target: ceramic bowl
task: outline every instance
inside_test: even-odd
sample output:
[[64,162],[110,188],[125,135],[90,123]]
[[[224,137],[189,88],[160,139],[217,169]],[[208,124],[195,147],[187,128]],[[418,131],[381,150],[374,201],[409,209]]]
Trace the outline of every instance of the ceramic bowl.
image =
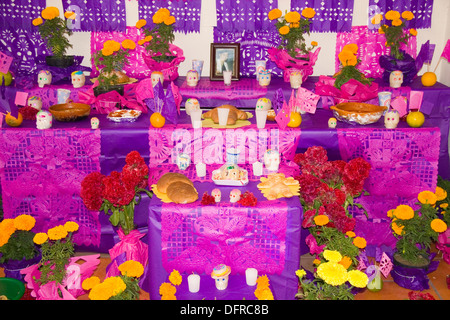
[[378,121],[383,114],[387,109],[387,107],[364,103],[356,102],[348,102],[344,103],[341,103],[334,106],[330,107],[333,111],[335,117],[339,120],[344,122],[353,123],[357,123],[363,125],[371,124]]
[[57,104],[50,107],[49,110],[52,115],[56,120],[64,122],[76,121],[84,118],[90,115],[90,106],[86,104],[78,103],[65,103],[63,104]]

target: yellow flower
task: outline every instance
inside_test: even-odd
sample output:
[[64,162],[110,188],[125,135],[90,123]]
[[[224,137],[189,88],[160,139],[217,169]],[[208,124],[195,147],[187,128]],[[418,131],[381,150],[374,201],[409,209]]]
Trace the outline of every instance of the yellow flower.
[[325,250],[324,249],[323,256],[327,261],[334,262],[338,262],[342,260],[342,256],[338,251],[334,250]]
[[307,8],[303,9],[301,14],[304,16],[304,17],[309,19],[314,17],[316,13],[314,9],[310,8]]
[[285,14],[285,20],[289,23],[294,23],[299,22],[301,17],[299,13],[296,11],[292,11]]
[[[437,200],[437,201],[441,201],[447,198],[447,191],[444,189],[438,186],[437,185],[435,193]],[[413,30],[412,28],[411,30]]]
[[140,39],[142,40],[138,40],[138,44],[141,45],[142,45],[146,42],[145,41],[144,39]]
[[409,31],[411,35],[416,36],[417,36],[417,32],[418,33],[416,29],[412,28],[413,29],[409,29],[411,30]]
[[152,40],[153,38],[150,34],[148,37],[147,35],[144,39],[145,42],[148,42]]
[[400,19],[400,14],[399,12],[394,10],[392,10],[388,11],[385,15],[385,18],[388,20],[393,20]]
[[414,14],[410,11],[404,11],[401,16],[406,20],[412,20],[414,18]]
[[313,264],[318,265],[322,262],[318,259],[314,259],[313,262]]
[[318,46],[318,42],[314,41],[312,41],[311,44],[313,46]]
[[377,14],[372,18],[371,23],[374,24],[380,24],[383,19],[383,15],[381,14]]
[[93,277],[86,278],[82,283],[82,288],[85,290],[90,290],[94,287],[101,283],[100,279],[96,276],[91,276]]
[[324,215],[319,215],[315,217],[314,216],[314,221],[316,225],[321,226],[322,226],[326,225],[329,221],[329,220],[328,216]]
[[67,232],[76,232],[79,228],[79,227],[78,223],[77,223],[73,221],[68,221],[64,224],[64,228],[65,228]]
[[280,18],[282,15],[282,11],[280,9],[276,8],[274,9],[272,9],[268,14],[269,21],[270,20],[274,20]]
[[447,203],[443,203],[439,206],[444,209],[448,208],[449,204]]
[[327,283],[334,286],[338,286],[345,283],[347,280],[347,270],[342,265],[335,262],[327,262],[320,264],[317,268],[317,275]]
[[162,296],[168,296],[175,295],[176,291],[176,286],[175,288],[172,284],[165,282],[161,284],[159,290],[159,294]]
[[394,216],[395,209],[392,209],[387,212],[387,216],[390,218],[393,218]]
[[171,25],[175,23],[176,22],[176,18],[174,16],[170,16],[164,19],[164,24],[167,25]]
[[439,219],[433,219],[431,223],[431,228],[436,232],[441,233],[447,230],[447,225],[443,220]]
[[353,244],[357,247],[361,249],[364,249],[366,247],[367,243],[365,239],[361,237],[355,237],[353,241]]
[[351,258],[347,256],[344,256],[338,263],[342,265],[347,269],[351,266],[352,262]]
[[290,28],[299,28],[300,25],[299,22],[293,22],[295,23],[290,23]]
[[255,291],[255,295],[258,299],[259,300],[274,300],[273,294],[269,288],[265,288],[259,289],[258,287]]
[[17,230],[21,230],[28,231],[32,229],[35,225],[36,221],[34,217],[30,215],[24,214],[17,216],[14,220],[14,225]]
[[399,26],[403,24],[401,23],[403,23],[401,19],[396,19],[392,21],[392,25],[395,26]]
[[103,56],[109,56],[113,54],[114,52],[109,48],[103,48],[101,51]]
[[285,35],[289,33],[290,29],[288,26],[283,26],[279,29],[279,33],[282,35]]
[[347,231],[346,234],[348,237],[352,238],[356,236],[356,234],[352,231]]
[[34,237],[32,241],[38,245],[40,245],[46,242],[48,238],[48,235],[45,233],[37,233]]
[[32,24],[35,26],[41,25],[43,23],[43,19],[40,17],[37,18],[32,21]]
[[397,223],[393,222],[391,226],[393,231],[398,235],[402,235],[403,233],[404,226],[399,226]]
[[152,16],[153,23],[158,24],[163,23],[165,19],[169,17],[170,15],[170,11],[166,8],[161,8]]
[[299,270],[298,270],[295,272],[296,276],[300,279],[302,278],[306,275],[306,271],[303,269]]
[[108,40],[104,42],[103,47],[104,48],[109,49],[111,51],[115,52],[120,50],[121,46],[122,45],[118,42],[114,40]]
[[55,7],[48,7],[43,10],[42,10],[41,14],[43,18],[47,20],[51,20],[59,16],[59,9]]
[[126,285],[121,277],[108,277],[110,278],[106,278],[103,283],[107,285],[108,284],[110,284],[112,288],[112,291],[111,296],[113,296],[117,295],[121,293],[126,289]]
[[133,40],[127,39],[126,39],[122,41],[122,45],[124,49],[127,49],[134,50],[136,46],[136,44]]
[[77,13],[68,11],[64,13],[64,15],[66,19],[70,19],[72,20],[76,19],[76,14]]
[[173,294],[165,294],[167,295],[162,295],[161,300],[177,300],[175,295]]
[[355,66],[357,62],[356,56],[354,55],[352,51],[348,50],[342,50],[338,55],[338,57],[340,61],[343,66]]
[[394,216],[399,219],[404,220],[408,220],[413,218],[414,216],[414,211],[410,206],[406,205],[398,205],[394,212]]
[[257,279],[257,286],[260,288],[268,288],[269,286],[269,277],[268,279],[267,275],[262,275],[264,276],[259,276]]
[[118,268],[122,275],[125,275],[129,277],[133,277],[138,278],[143,274],[144,270],[144,268],[140,262],[132,260],[128,260],[121,264]]
[[180,274],[177,270],[173,270],[169,276],[169,281],[174,285],[180,285],[182,281],[182,278]]
[[355,55],[358,53],[358,48],[357,44],[353,43],[352,43],[345,45],[342,50],[347,50],[351,52]]
[[147,23],[145,19],[141,19],[137,21],[136,26],[137,29],[140,29],[146,25]]
[[111,283],[106,282],[97,285],[92,288],[89,294],[89,298],[92,300],[107,300],[113,296],[113,288]]
[[437,197],[433,192],[427,190],[419,193],[418,198],[419,202],[423,204],[428,204],[433,205],[436,203]]
[[352,286],[360,288],[364,288],[367,286],[368,280],[368,276],[363,272],[359,270],[352,270],[348,272],[348,280]]
[[60,225],[53,228],[49,229],[47,233],[50,240],[59,240],[64,238],[67,236],[67,232],[64,226]]

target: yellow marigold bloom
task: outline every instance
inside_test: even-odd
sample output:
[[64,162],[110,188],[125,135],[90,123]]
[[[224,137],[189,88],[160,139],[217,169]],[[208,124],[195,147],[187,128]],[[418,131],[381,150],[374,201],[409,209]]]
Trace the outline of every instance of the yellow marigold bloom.
[[447,230],[447,225],[443,220],[439,219],[435,218],[437,219],[432,220],[431,224],[431,228],[436,232],[441,233]]
[[269,288],[257,288],[254,293],[255,293],[255,295],[258,299],[259,300],[274,300],[273,294]]
[[411,30],[409,31],[411,35],[416,36],[417,36],[418,33],[416,29],[412,28],[413,29],[409,29]]
[[443,203],[439,206],[444,209],[448,208],[449,204],[447,203]]
[[173,294],[165,294],[167,295],[162,295],[161,300],[177,300],[175,295]]
[[134,277],[138,278],[139,277],[143,274],[144,270],[144,268],[140,262],[132,260],[128,260],[121,264],[118,268],[122,275],[125,275],[129,277]]
[[338,263],[342,265],[347,269],[351,266],[352,262],[351,258],[347,256],[344,256]]
[[280,9],[276,8],[274,9],[272,9],[268,14],[269,21],[270,20],[274,20],[280,18],[282,15],[282,11]]
[[339,60],[343,66],[352,66],[356,65],[357,61],[356,57],[351,50],[342,50],[338,55]]
[[76,19],[76,14],[77,13],[68,11],[64,13],[64,15],[66,19],[70,19],[72,20]]
[[383,19],[383,15],[381,14],[377,14],[372,18],[371,23],[374,24],[380,24]]
[[0,233],[10,234],[10,235],[14,233],[16,230],[16,228],[14,224],[14,219],[7,218],[7,219],[2,220],[0,223]]
[[413,218],[414,216],[414,211],[410,206],[406,205],[398,205],[394,212],[394,216],[399,219],[404,220],[408,220]]
[[387,212],[387,216],[390,218],[393,218],[394,216],[395,209],[392,209]]
[[121,49],[121,44],[118,42],[114,40],[108,40],[104,42],[103,47],[104,48],[109,50],[115,52]]
[[38,245],[40,245],[44,243],[48,240],[48,235],[45,233],[38,233],[34,236],[33,241],[34,243]]
[[305,16],[304,17],[309,19],[314,17],[316,13],[314,9],[310,8],[307,8],[303,9],[301,14],[303,15],[301,16]]
[[136,44],[133,40],[127,39],[126,39],[122,41],[122,46],[125,50],[126,49],[134,50],[136,46]]
[[41,25],[43,23],[43,19],[40,17],[37,18],[32,21],[32,24],[35,26]]
[[299,28],[300,25],[299,22],[293,22],[295,23],[290,23],[290,28]]
[[79,227],[78,223],[77,223],[73,221],[68,221],[64,224],[64,228],[65,228],[67,232],[76,232],[79,228]]
[[268,288],[269,286],[269,278],[266,276],[268,275],[258,276],[256,283],[257,281],[257,286],[261,288]]
[[437,199],[437,196],[432,192],[427,190],[419,193],[418,198],[419,202],[423,204],[428,204],[433,205],[436,203]]
[[314,221],[316,225],[321,226],[322,226],[326,225],[329,221],[329,220],[328,216],[324,215],[319,215],[315,217],[314,216]]
[[175,23],[176,22],[176,18],[174,16],[170,16],[164,19],[164,24],[167,25],[171,25]]
[[350,44],[345,45],[342,50],[347,50],[351,52],[355,55],[358,53],[358,45],[354,43],[350,43]]
[[51,20],[59,16],[59,9],[55,7],[48,7],[41,11],[42,18],[46,19],[47,20]]
[[138,44],[141,45],[142,45],[146,42],[145,41],[144,39],[140,39],[142,40],[138,40]]
[[300,279],[302,278],[306,275],[306,271],[303,269],[299,270],[298,270],[295,272],[296,276]]
[[289,33],[290,29],[288,26],[283,26],[279,29],[279,33],[282,35],[285,35]]
[[369,280],[367,275],[363,272],[359,270],[352,270],[348,272],[348,280],[351,285],[355,287],[361,288],[365,288],[367,286],[368,280]]
[[144,39],[145,42],[148,42],[152,40],[153,38],[150,34],[148,37],[147,35]]
[[328,262],[320,264],[317,268],[317,275],[327,283],[334,286],[338,286],[345,283],[348,277],[347,274],[347,270],[342,265],[335,262]]
[[353,238],[357,235],[352,231],[347,231],[346,233],[346,237],[347,236],[351,238]]
[[160,8],[152,17],[153,23],[158,24],[160,24],[164,22],[164,20],[170,16],[170,12],[168,9],[164,8]]
[[399,26],[403,24],[401,23],[403,23],[401,19],[396,19],[392,21],[392,25],[395,26]]
[[175,295],[176,291],[176,286],[175,288],[172,284],[165,282],[161,284],[159,290],[159,294],[162,296],[169,295]]
[[82,288],[85,290],[90,290],[94,287],[101,283],[100,278],[96,276],[91,276],[93,277],[86,278],[82,283]]
[[113,50],[112,50],[109,48],[103,48],[101,51],[103,56],[109,56],[113,54],[114,53]]
[[142,19],[138,20],[136,24],[136,28],[140,29],[146,25],[147,23],[145,19]]
[[180,274],[177,270],[173,270],[169,276],[169,281],[174,285],[180,285],[182,281],[182,278]]
[[117,295],[121,293],[126,289],[126,285],[122,278],[117,276],[113,276],[115,277],[110,277],[105,279],[103,283],[106,284],[110,284],[113,289],[112,292],[111,296],[113,296]]
[[364,249],[366,247],[367,243],[365,239],[361,237],[355,237],[353,241],[353,244],[357,247],[361,249]]
[[17,216],[14,220],[14,225],[17,230],[21,230],[28,231],[32,229],[35,225],[36,221],[34,217],[30,215],[24,214]]
[[312,41],[311,44],[313,46],[318,46],[318,42],[314,41]]
[[408,20],[412,20],[414,18],[414,14],[410,11],[404,11],[401,16],[402,16],[403,19]]
[[111,283],[106,282],[99,284],[92,288],[89,294],[89,298],[92,300],[107,300],[113,296],[113,288],[111,284]]
[[59,240],[64,238],[67,236],[67,232],[64,226],[60,225],[53,228],[49,229],[47,233],[50,240]]
[[342,256],[338,251],[334,250],[325,250],[324,249],[323,256],[327,261],[334,262],[338,262],[342,260]]
[[388,11],[385,15],[385,18],[388,20],[393,20],[400,19],[400,14],[399,12],[394,10],[392,10]]
[[437,201],[441,201],[447,198],[447,191],[444,189],[438,186],[437,185],[435,193],[437,200]]
[[285,14],[285,20],[289,23],[294,23],[299,22],[301,17],[299,13],[296,11],[292,11]]
[[393,231],[398,235],[402,235],[403,233],[404,226],[399,226],[397,223],[393,222],[391,226]]

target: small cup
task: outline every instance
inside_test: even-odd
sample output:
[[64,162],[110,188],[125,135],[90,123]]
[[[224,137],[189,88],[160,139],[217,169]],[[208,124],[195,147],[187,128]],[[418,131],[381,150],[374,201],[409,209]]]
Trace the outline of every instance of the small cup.
[[198,109],[200,110],[191,110],[190,115],[192,127],[196,129],[198,128],[202,128],[202,124],[201,120],[202,110]]
[[[392,96],[392,92],[387,91],[383,91],[378,93],[379,103],[380,106],[386,106],[388,109],[385,111],[389,111],[390,107],[391,100]],[[385,113],[386,112],[382,113],[385,114]]]
[[189,291],[192,293],[196,293],[199,291],[200,287],[200,276],[197,274],[192,274],[188,276],[188,283]]
[[227,163],[232,164],[237,164],[239,159],[240,154],[240,150],[236,148],[228,148],[226,151]]
[[70,97],[71,91],[66,89],[57,89],[57,98],[58,104],[62,104],[67,103]]
[[196,59],[192,60],[192,69],[196,70],[198,72],[198,76],[200,80],[204,62],[204,60],[199,60]]
[[222,126],[226,126],[228,121],[229,108],[219,108],[217,109],[218,111],[219,125]]
[[253,170],[253,174],[256,176],[261,176],[263,173],[263,163],[262,163],[258,161],[257,161],[252,164]]
[[265,128],[265,124],[266,124],[268,110],[255,110],[257,124],[257,128],[261,129]]
[[223,75],[224,83],[226,86],[230,86],[231,84],[232,75],[232,71],[223,71]]
[[256,68],[255,74],[256,72],[256,78],[258,82],[259,80],[259,74],[261,71],[266,69],[266,60],[255,60],[255,70]]
[[247,268],[245,272],[246,278],[246,284],[249,286],[255,286],[256,284],[258,273],[257,269],[253,268]]
[[206,176],[206,164],[201,162],[200,162],[195,165],[196,169],[196,172],[198,177],[202,177]]

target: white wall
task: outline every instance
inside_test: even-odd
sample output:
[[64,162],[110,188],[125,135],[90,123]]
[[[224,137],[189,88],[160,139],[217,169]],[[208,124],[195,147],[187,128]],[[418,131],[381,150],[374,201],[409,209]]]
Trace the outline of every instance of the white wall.
[[[180,65],[179,70],[180,75],[184,75],[191,67],[191,60],[196,59],[201,59],[205,61],[202,76],[209,76],[210,44],[213,40],[213,28],[216,24],[215,17],[215,0],[202,0],[202,8],[200,33],[176,33],[175,44],[183,49],[186,60]],[[450,14],[450,0],[434,0],[431,29],[419,29],[417,39],[418,48],[427,41],[436,45],[434,56],[431,66],[430,71],[434,71],[447,40],[450,36],[450,23],[448,18]],[[308,40],[316,40],[322,48],[314,68],[314,75],[330,75],[334,73],[334,61],[336,41],[336,33],[312,33]],[[69,54],[84,55],[83,65],[90,66],[90,34],[86,32],[75,32],[70,39],[73,46]],[[367,11],[369,0],[354,0],[353,26],[367,25]],[[438,81],[450,86],[450,63],[442,59],[436,71]],[[138,18],[138,0],[126,0],[127,10],[127,25],[134,26]],[[289,10],[291,0],[278,0],[279,7],[282,11]],[[62,13],[62,5],[61,0],[47,0],[47,5],[57,6]],[[419,74],[420,75],[427,71],[427,67],[423,67]]]

